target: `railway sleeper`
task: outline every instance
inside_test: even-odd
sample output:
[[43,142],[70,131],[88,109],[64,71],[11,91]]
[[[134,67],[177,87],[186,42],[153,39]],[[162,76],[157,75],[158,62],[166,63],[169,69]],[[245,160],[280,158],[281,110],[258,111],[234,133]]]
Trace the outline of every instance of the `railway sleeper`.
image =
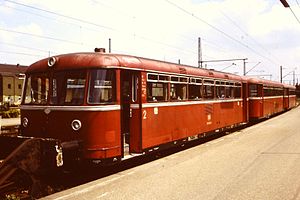
[[31,193],[32,197],[37,198],[42,196],[44,192],[43,191],[45,186],[42,184],[41,177],[48,171],[56,168],[62,164],[62,158],[60,152],[59,144],[57,140],[51,139],[33,138],[20,136],[16,137],[0,136],[1,155],[0,160],[4,160],[0,164],[0,194],[9,181],[16,172],[20,170],[26,173],[30,178],[32,182]]

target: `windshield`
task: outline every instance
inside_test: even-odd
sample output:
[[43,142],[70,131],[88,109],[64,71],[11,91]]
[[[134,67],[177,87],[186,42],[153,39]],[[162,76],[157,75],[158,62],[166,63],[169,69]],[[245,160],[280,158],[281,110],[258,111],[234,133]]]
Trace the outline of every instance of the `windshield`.
[[27,104],[45,104],[47,103],[49,88],[49,78],[44,75],[39,74],[35,74],[28,77],[26,82],[25,93],[24,103]]
[[56,72],[53,74],[52,85],[52,95],[50,100],[50,104],[55,105],[80,105],[84,103],[84,97],[86,78],[86,71],[81,70],[79,71],[68,71]]
[[89,94],[88,103],[94,104],[105,103],[111,103],[115,101],[115,75],[114,71],[110,70],[102,69],[98,69],[96,70],[92,70],[91,72],[89,88]]
[[25,91],[24,104],[37,105],[43,105],[48,103],[52,105],[80,105],[84,103],[84,98],[86,78],[86,70],[79,70],[77,71],[67,71],[57,72],[53,73],[52,79],[50,79],[48,74],[32,74],[27,76],[26,81]]
[[[25,87],[23,104],[38,105],[46,105],[46,104],[62,106],[63,105],[81,105],[85,103],[85,94],[87,82],[86,78],[87,76],[87,70],[73,70],[71,71],[62,71],[50,73],[36,74],[31,74],[26,76],[26,83]],[[115,73],[113,70],[101,69],[91,69],[90,73],[88,86],[89,84],[87,103],[92,104],[103,104],[112,103],[116,101],[116,88],[115,84],[116,82]]]

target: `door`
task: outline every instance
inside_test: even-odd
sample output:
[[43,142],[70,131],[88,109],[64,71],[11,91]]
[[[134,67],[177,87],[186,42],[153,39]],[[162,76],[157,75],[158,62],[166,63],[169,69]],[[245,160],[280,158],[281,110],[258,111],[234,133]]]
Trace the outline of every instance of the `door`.
[[121,136],[122,150],[123,148],[122,155],[123,157],[129,155],[130,153],[137,152],[136,150],[140,148],[139,147],[141,142],[140,138],[141,136],[141,107],[140,76],[140,72],[133,71],[129,70],[122,70],[121,73],[120,85],[121,91]]

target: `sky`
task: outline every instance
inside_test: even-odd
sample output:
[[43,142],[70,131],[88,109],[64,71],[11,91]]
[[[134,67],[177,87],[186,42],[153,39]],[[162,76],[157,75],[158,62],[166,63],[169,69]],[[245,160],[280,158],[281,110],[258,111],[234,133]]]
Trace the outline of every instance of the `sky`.
[[[283,79],[285,83],[293,83],[293,72],[295,72],[295,82],[300,81],[300,0],[287,0],[291,8],[286,8],[277,0],[150,0],[71,0],[0,0],[0,63],[29,65],[41,59],[60,54],[79,52],[93,52],[95,47],[109,48],[109,39],[111,39],[111,49],[112,53],[126,54],[194,66],[198,67],[198,52],[199,46],[198,37],[201,41],[201,47],[203,67],[243,75],[243,60],[238,59],[246,59],[246,71],[248,76],[258,76],[269,80],[280,81],[280,66],[283,67]],[[204,62],[213,60],[231,60],[220,62]]]

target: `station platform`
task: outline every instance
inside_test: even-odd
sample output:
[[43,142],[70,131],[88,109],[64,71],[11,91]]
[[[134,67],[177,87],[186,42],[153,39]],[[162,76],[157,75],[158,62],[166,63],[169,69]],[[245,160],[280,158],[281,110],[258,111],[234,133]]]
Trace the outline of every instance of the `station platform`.
[[207,200],[214,199],[257,199],[265,200],[268,199],[300,199],[300,106],[287,112],[255,125],[200,145],[171,155],[140,166],[123,171],[104,178],[60,192],[43,198],[44,199],[58,200],[77,199],[126,199],[130,200],[141,199],[203,199]]

